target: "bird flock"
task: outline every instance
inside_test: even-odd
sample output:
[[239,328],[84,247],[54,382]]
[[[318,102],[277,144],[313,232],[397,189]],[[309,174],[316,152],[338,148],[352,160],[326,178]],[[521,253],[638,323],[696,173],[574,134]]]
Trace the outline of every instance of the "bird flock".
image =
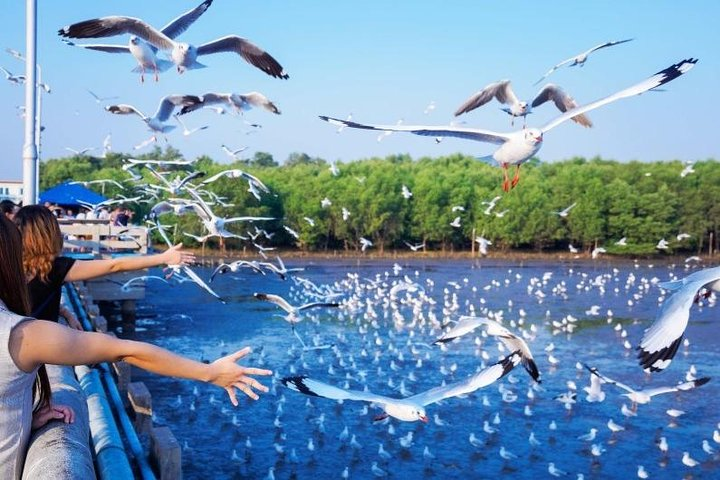
[[[265,243],[280,231],[299,240],[298,226],[283,224],[282,219],[249,215],[222,217],[217,209],[233,207],[209,188],[217,181],[243,182],[256,200],[273,193],[262,180],[240,169],[229,169],[207,178],[191,161],[127,159],[122,167],[135,182],[133,196],[122,196],[88,207],[92,211],[118,203],[145,202],[152,205],[148,223],[169,247],[174,244],[162,219],[167,214],[198,216],[203,231],[180,233],[203,243],[212,238],[240,240],[253,247],[261,259],[222,263],[205,279],[189,265],[170,265],[163,276],[149,275],[132,279],[121,285],[124,290],[151,280],[154,289],[190,282],[218,301],[228,304],[229,279],[247,280],[269,289],[246,296],[255,317],[279,317],[287,323],[287,336],[267,340],[260,349],[258,364],[281,362],[266,407],[275,419],[261,428],[272,431],[272,442],[259,446],[239,413],[222,407],[218,418],[234,426],[236,446],[226,458],[244,473],[257,477],[257,457],[273,460],[263,475],[272,480],[277,470],[296,472],[300,464],[319,465],[327,454],[346,464],[334,474],[340,478],[390,477],[399,475],[398,463],[420,465],[423,472],[445,478],[468,476],[456,462],[442,458],[468,452],[471,463],[495,457],[503,473],[522,475],[520,469],[542,463],[542,476],[590,476],[624,442],[656,443],[659,461],[639,457],[634,468],[638,478],[662,477],[669,460],[682,463],[687,471],[718,460],[715,451],[720,440],[720,423],[704,432],[706,439],[687,438],[682,447],[670,446],[665,428],[681,428],[685,410],[668,407],[669,426],[643,411],[653,403],[668,406],[702,394],[692,391],[711,381],[694,366],[683,375],[670,369],[672,360],[691,345],[684,336],[694,307],[714,306],[720,286],[720,267],[701,269],[688,262],[685,275],[665,281],[633,272],[563,269],[531,275],[509,269],[494,278],[483,277],[484,284],[474,284],[466,278],[441,280],[396,264],[388,271],[367,276],[351,271],[337,279],[314,283],[304,271],[308,266],[287,268],[281,257],[267,258],[274,248]],[[509,80],[494,81],[465,100],[453,113],[459,118],[497,99],[513,124],[522,117],[522,129],[504,133],[469,127],[455,121],[447,125],[366,124],[323,115],[319,118],[337,126],[337,134],[347,127],[381,132],[377,142],[398,131],[436,138],[456,137],[497,145],[491,157],[503,170],[503,191],[508,192],[518,184],[521,166],[540,150],[547,132],[569,120],[588,128],[594,125],[586,114],[596,108],[659,88],[687,73],[698,61],[688,57],[633,85],[582,106],[559,85],[547,84],[529,101],[519,100]],[[272,78],[290,78],[280,63],[255,43],[234,34],[195,45],[177,39],[209,10],[214,0],[206,0],[159,29],[136,17],[113,16],[84,20],[58,30],[68,47],[133,56],[142,83],[148,73],[156,80],[174,66],[179,75],[206,66],[197,59],[220,53],[234,54]],[[109,114],[138,116],[153,134],[136,148],[155,142],[178,126],[169,123],[173,117],[187,137],[208,127],[187,128],[181,117],[203,109],[240,114],[254,108],[280,115],[279,106],[261,93],[207,92],[196,94],[170,94],[161,98],[153,116],[128,103],[105,105]],[[638,339],[629,339],[628,324],[597,304],[590,305],[582,318],[543,308],[552,301],[560,303],[585,296],[600,300],[627,294],[626,310],[655,299],[656,319]],[[564,345],[594,329],[617,342],[617,351],[572,351]],[[591,54],[633,39],[605,42],[553,66],[536,84],[563,67],[583,66]],[[561,114],[538,128],[527,126],[527,115],[551,101]],[[570,472],[565,457],[552,449],[555,444],[572,448],[588,460],[586,467]],[[179,394],[172,405],[178,411],[188,401],[191,418],[204,402],[197,386],[190,395]],[[128,44],[94,44],[75,41],[129,35]],[[484,214],[502,217],[507,211],[494,211],[502,196],[486,201]],[[658,425],[657,438],[638,438],[637,431],[648,432],[641,422]],[[585,416],[593,427],[578,436],[573,420]],[[481,234],[475,239],[483,256],[492,243]],[[234,160],[245,149],[222,145],[223,151]],[[461,228],[463,206],[457,206],[451,228]],[[357,243],[363,253],[374,246],[372,240],[360,236]],[[7,80],[20,85],[25,79],[2,68]],[[425,248],[424,243],[404,241],[413,253]],[[566,219],[576,204],[551,213]],[[156,182],[138,185],[143,169]],[[414,195],[404,184],[400,193],[406,202]],[[519,296],[533,311],[514,307]],[[114,100],[89,91],[97,103]],[[342,206],[343,221],[353,215],[349,206]],[[324,197],[320,208],[332,208],[332,199]],[[425,109],[426,115],[438,108],[433,100]],[[332,176],[341,175],[336,163],[330,164]],[[637,367],[626,358],[637,350]],[[191,455],[194,448],[186,439],[183,449]],[[442,449],[445,438],[457,451]],[[92,149],[70,149],[81,156]],[[207,408],[221,404],[211,396]],[[259,227],[280,221],[276,229]],[[521,365],[527,374],[518,375],[515,366]],[[609,418],[590,413],[599,408]],[[102,150],[111,150],[109,136]],[[465,440],[456,432],[469,430]],[[656,248],[668,248],[664,238]],[[313,227],[312,217],[302,219]]]
[[[635,263],[623,268],[585,264],[553,266],[540,264],[508,269],[502,262],[482,260],[471,270],[464,264],[408,260],[402,265],[388,261],[349,269],[341,263],[289,273],[284,281],[249,268],[226,273],[225,278],[242,282],[218,287],[249,294],[236,307],[245,337],[260,344],[257,361],[277,370],[268,401],[246,406],[261,431],[250,433],[241,419],[222,448],[234,449],[227,471],[263,478],[281,478],[316,471],[338,479],[431,475],[452,479],[474,474],[536,475],[575,478],[621,475],[630,478],[639,472],[651,479],[700,474],[717,467],[720,430],[713,400],[704,406],[704,399],[718,393],[709,374],[716,371],[711,338],[698,338],[698,330],[712,327],[682,323],[688,315],[709,319],[716,305],[720,268],[701,269],[693,264],[658,266]],[[674,334],[684,338],[675,352],[686,371],[666,366],[667,374],[645,369],[642,335],[655,316],[648,333],[658,325],[677,325],[688,329],[694,343],[673,331],[663,334],[672,344]],[[184,408],[161,412],[194,432],[194,423],[183,423],[188,403],[221,426],[243,413],[208,405],[205,393],[183,394]],[[202,356],[206,358],[232,348],[221,334],[220,346],[210,343],[215,336],[205,339]],[[690,298],[683,311],[668,309],[676,295]],[[200,446],[189,439],[186,451],[191,457]],[[273,317],[279,317],[293,325],[293,331]],[[279,293],[249,293],[257,289]]]

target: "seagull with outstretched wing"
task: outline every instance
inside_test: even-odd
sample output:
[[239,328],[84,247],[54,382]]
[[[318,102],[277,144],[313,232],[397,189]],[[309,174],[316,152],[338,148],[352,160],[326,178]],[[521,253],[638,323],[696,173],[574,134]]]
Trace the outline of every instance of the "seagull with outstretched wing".
[[536,85],[542,81],[558,69],[566,65],[570,67],[579,65],[579,66],[583,67],[589,55],[594,52],[601,49],[617,45],[631,41],[632,39],[626,39],[624,40],[606,42],[595,46],[577,55],[571,57],[555,65],[542,76],[535,84]]
[[310,378],[306,376],[287,377],[282,379],[283,384],[293,390],[306,395],[337,400],[346,400],[363,401],[373,403],[381,407],[385,412],[374,420],[381,420],[389,416],[402,421],[417,421],[428,422],[428,417],[424,407],[438,402],[445,399],[467,394],[492,384],[510,372],[520,361],[521,357],[518,352],[514,352],[497,363],[461,381],[437,387],[415,395],[401,399],[382,396],[368,391],[350,390],[339,388]]
[[[525,128],[514,132],[504,133],[481,129],[458,126],[394,125],[364,124],[321,115],[321,119],[336,126],[344,125],[351,128],[380,131],[399,132],[408,132],[416,135],[436,137],[454,137],[499,145],[491,157],[503,168],[503,190],[508,191],[518,183],[520,166],[538,152],[543,144],[544,134],[566,121],[585,113],[618,100],[638,95],[666,84],[688,72],[697,63],[696,59],[690,58],[665,68],[643,81],[601,99],[569,110],[539,128]],[[516,171],[512,181],[509,180],[507,170],[510,165],[516,165]]]
[[470,333],[480,326],[486,327],[486,333],[490,336],[496,337],[511,351],[517,351],[522,357],[522,362],[525,369],[535,381],[540,382],[540,374],[533,357],[532,353],[524,339],[512,333],[498,322],[485,317],[462,316],[452,328],[443,333],[444,334],[433,343],[438,344],[447,343]]
[[139,18],[123,16],[110,16],[82,21],[59,29],[58,34],[63,37],[70,38],[94,38],[109,37],[124,34],[130,34],[142,39],[156,48],[168,52],[179,73],[192,69],[204,68],[206,66],[196,61],[199,56],[225,52],[236,53],[249,63],[272,77],[284,79],[290,78],[280,64],[268,53],[247,39],[234,35],[229,35],[197,46],[182,42],[178,42],[171,36],[173,32],[164,32],[156,29]]
[[696,272],[680,280],[659,283],[660,288],[673,291],[672,295],[664,301],[654,322],[645,332],[637,349],[639,362],[643,368],[652,372],[662,371],[669,366],[676,353],[681,342],[689,321],[690,309],[695,302],[699,300],[700,292],[706,289],[708,296],[711,291],[720,292],[720,267],[715,267]]
[[[159,80],[159,73],[165,71],[174,65],[172,61],[157,58],[157,47],[146,41],[140,36],[132,34],[127,45],[91,44],[79,44],[63,39],[66,44],[89,50],[99,51],[109,53],[130,53],[139,65],[131,71],[140,73],[140,80],[144,83],[144,75],[147,70],[153,70],[155,82]],[[174,39],[189,28],[210,6],[213,0],[205,0],[198,6],[182,14],[163,27],[160,32],[169,38]]]

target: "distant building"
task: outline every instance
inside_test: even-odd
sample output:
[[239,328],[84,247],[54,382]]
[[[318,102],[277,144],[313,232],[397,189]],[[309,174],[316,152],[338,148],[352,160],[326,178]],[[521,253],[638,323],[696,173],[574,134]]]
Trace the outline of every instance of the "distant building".
[[23,182],[18,180],[0,180],[0,200],[9,199],[16,203],[22,202],[23,197]]

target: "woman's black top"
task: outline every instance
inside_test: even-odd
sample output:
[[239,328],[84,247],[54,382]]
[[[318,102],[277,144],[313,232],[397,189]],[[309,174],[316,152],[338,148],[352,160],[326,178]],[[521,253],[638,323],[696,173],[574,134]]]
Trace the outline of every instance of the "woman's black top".
[[52,268],[48,275],[47,282],[43,282],[37,277],[33,278],[28,285],[31,304],[31,317],[41,319],[54,321],[58,320],[61,297],[61,288],[68,272],[75,262],[75,259],[60,256],[55,258]]

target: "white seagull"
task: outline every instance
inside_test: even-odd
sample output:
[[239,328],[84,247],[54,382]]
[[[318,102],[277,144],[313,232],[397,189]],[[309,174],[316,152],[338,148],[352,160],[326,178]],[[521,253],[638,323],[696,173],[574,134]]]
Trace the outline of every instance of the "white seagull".
[[240,113],[251,110],[253,108],[262,108],[274,114],[282,114],[277,106],[264,95],[258,92],[249,92],[244,94],[230,93],[220,93],[208,92],[201,96],[201,103],[187,106],[181,109],[180,115],[184,115],[200,108],[219,104],[223,104],[231,107],[236,113]]
[[540,128],[524,128],[518,131],[507,133],[500,133],[481,129],[453,126],[397,125],[383,125],[363,124],[320,115],[321,119],[335,125],[345,125],[352,128],[396,132],[407,132],[423,136],[442,137],[447,136],[456,137],[499,145],[499,147],[491,156],[503,169],[504,176],[503,189],[508,192],[512,185],[508,179],[507,170],[510,165],[516,165],[516,173],[511,183],[514,187],[519,180],[519,172],[520,166],[538,152],[542,145],[544,134],[568,120],[574,117],[621,99],[641,94],[665,84],[681,76],[694,66],[697,60],[691,58],[672,65],[639,83],[591,103],[574,108],[557,117]]
[[592,374],[597,376],[604,382],[608,384],[614,385],[626,391],[623,395],[633,402],[633,406],[640,404],[646,404],[650,402],[653,396],[668,393],[691,390],[706,383],[711,379],[707,377],[700,378],[693,381],[681,383],[673,386],[650,388],[652,389],[635,390],[628,386],[603,375],[595,368],[584,365]]
[[[174,275],[179,277],[183,274],[201,288],[220,301],[224,304],[225,300],[221,297],[211,288],[187,265],[167,265],[170,272],[165,278],[171,277]],[[173,245],[160,222],[156,220],[155,225],[164,242],[170,247]]]
[[388,416],[404,421],[421,421],[427,424],[428,418],[424,407],[445,399],[471,393],[493,383],[507,374],[520,362],[520,353],[514,352],[499,362],[462,381],[440,386],[412,396],[401,399],[387,397],[367,391],[363,391],[342,389],[304,376],[288,377],[281,380],[289,388],[307,395],[338,400],[350,400],[371,402],[380,406],[385,412],[374,419],[381,420]]
[[176,128],[174,125],[167,125],[166,123],[177,106],[189,105],[202,102],[199,97],[191,95],[168,95],[162,98],[155,114],[150,118],[133,106],[128,104],[106,105],[105,110],[111,113],[121,115],[126,115],[133,114],[138,115],[153,133],[166,133]]
[[182,42],[177,42],[169,36],[137,18],[122,16],[109,16],[84,21],[63,27],[57,32],[60,36],[71,38],[94,38],[115,36],[127,33],[140,37],[157,48],[168,52],[179,73],[192,69],[202,68],[205,66],[196,61],[199,56],[225,52],[231,52],[236,53],[249,63],[272,77],[285,79],[289,78],[280,64],[269,54],[248,40],[235,35],[230,35],[196,46]]
[[661,371],[669,366],[681,342],[688,323],[691,305],[698,300],[699,293],[703,288],[709,291],[720,291],[720,267],[715,267],[694,273],[680,280],[660,283],[660,288],[675,291],[663,304],[655,321],[645,332],[638,348],[638,358],[642,367],[653,372]]
[[[513,123],[516,116],[525,118],[533,109],[551,100],[561,112],[565,112],[578,106],[574,99],[558,86],[553,84],[548,84],[540,90],[530,104],[525,101],[520,101],[513,91],[510,80],[502,80],[489,85],[469,98],[458,108],[454,114],[456,116],[469,112],[489,102],[494,98],[509,107],[500,108],[510,115]],[[571,118],[578,124],[588,127],[593,125],[585,115],[581,114]]]
[[[131,71],[140,73],[141,82],[144,82],[144,75],[147,70],[153,70],[155,82],[159,80],[159,72],[163,72],[172,66],[174,62],[156,58],[157,48],[136,35],[131,35],[128,45],[82,44],[76,44],[67,40],[63,40],[66,44],[90,50],[94,50],[109,53],[130,53],[138,63],[138,67]],[[185,31],[209,8],[213,0],[206,0],[198,6],[182,14],[163,27],[160,32],[169,38],[174,39]]]
[[443,333],[441,337],[434,342],[434,344],[441,344],[446,343],[470,333],[480,326],[485,326],[488,335],[497,337],[509,350],[519,352],[522,358],[523,366],[530,375],[535,381],[540,382],[540,374],[529,347],[524,339],[512,333],[498,322],[485,317],[462,316],[454,327]]
[[296,323],[300,321],[300,312],[307,309],[325,307],[331,307],[336,308],[340,306],[340,304],[336,302],[313,302],[297,306],[292,305],[286,300],[279,295],[260,293],[254,293],[253,295],[256,299],[272,303],[278,306],[288,314],[286,320],[292,324]]
[[186,191],[192,196],[194,200],[192,204],[195,211],[205,227],[208,231],[207,235],[201,237],[191,236],[202,243],[211,237],[236,238],[245,239],[245,237],[228,231],[225,227],[228,223],[251,221],[260,221],[273,220],[273,217],[260,217],[248,216],[228,218],[221,218],[216,216],[198,193],[190,187],[186,187]]
[[24,84],[26,79],[25,75],[15,75],[10,72],[4,68],[0,66],[0,71],[2,71],[8,81],[17,85],[19,85]]
[[590,54],[598,50],[628,42],[634,39],[626,39],[624,40],[606,42],[595,46],[579,54],[569,58],[561,62],[554,66],[539,79],[535,84],[536,85],[542,81],[550,75],[556,70],[563,66],[567,65],[570,67],[579,65],[583,67],[587,59]]
[[577,203],[575,202],[566,208],[560,211],[557,211],[551,212],[563,218],[566,218],[569,214],[570,210],[575,207]]
[[202,126],[191,129],[188,129],[184,122],[182,121],[180,117],[176,115],[175,117],[174,115],[175,120],[182,126],[183,130],[183,136],[189,136],[199,131],[205,130],[210,127],[207,125]]

